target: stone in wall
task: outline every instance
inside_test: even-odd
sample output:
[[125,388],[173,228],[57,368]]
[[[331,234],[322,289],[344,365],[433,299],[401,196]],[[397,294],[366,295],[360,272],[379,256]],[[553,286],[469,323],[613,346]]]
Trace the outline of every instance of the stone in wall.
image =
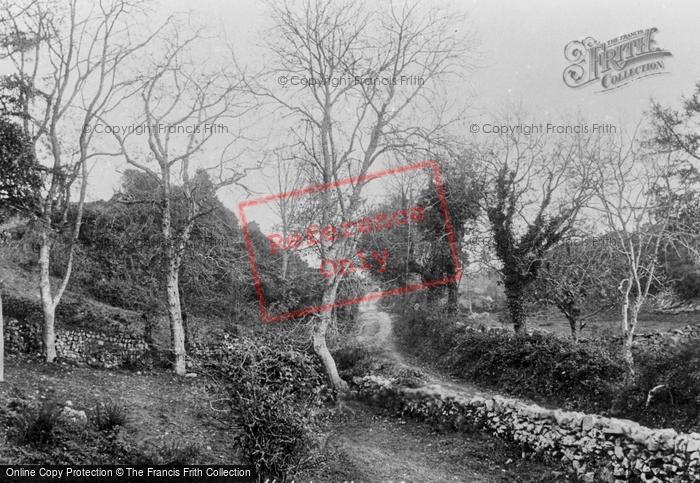
[[[130,335],[121,335],[117,336],[81,330],[69,330],[56,328],[56,345],[57,357],[62,358],[75,362],[82,362],[93,366],[110,368],[145,360],[148,356],[149,350],[144,340]],[[8,352],[36,353],[41,351],[42,345],[42,331],[39,325],[20,322],[15,319],[8,319],[5,328],[5,347]]]
[[358,387],[355,396],[368,402],[390,408],[401,414],[421,418],[457,430],[482,430],[521,444],[530,451],[566,462],[582,481],[592,482],[605,481],[615,482],[632,481],[681,483],[700,481],[700,433],[680,434],[671,429],[649,429],[632,421],[558,410],[550,410],[513,399],[496,396],[491,398],[475,397],[468,398],[439,386],[428,386],[414,389],[397,386],[391,381],[377,376],[353,378]]

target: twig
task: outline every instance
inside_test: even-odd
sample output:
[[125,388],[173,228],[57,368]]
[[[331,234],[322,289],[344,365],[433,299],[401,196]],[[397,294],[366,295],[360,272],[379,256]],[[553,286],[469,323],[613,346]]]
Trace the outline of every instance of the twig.
[[665,384],[661,384],[663,385],[658,385],[653,388],[649,391],[648,396],[646,400],[645,407],[649,407],[652,398],[654,394],[655,394],[659,391],[664,388],[666,388],[671,400],[671,403],[673,406],[674,402],[673,397],[671,392],[667,385]]
[[213,407],[213,403],[215,402],[224,401],[233,401],[229,398],[223,398],[219,399],[211,400],[209,402],[210,408],[214,411],[225,412],[229,412],[232,410],[228,409],[218,409]]

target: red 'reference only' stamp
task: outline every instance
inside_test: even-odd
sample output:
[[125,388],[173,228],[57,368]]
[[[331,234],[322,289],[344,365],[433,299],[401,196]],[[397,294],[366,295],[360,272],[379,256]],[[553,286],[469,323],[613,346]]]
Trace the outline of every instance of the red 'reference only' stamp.
[[[241,202],[238,210],[263,321],[267,323],[398,294],[410,292],[459,281],[461,277],[461,265],[450,222],[437,162],[433,160],[324,184]],[[392,176],[424,169],[432,178],[437,191],[445,232],[454,269],[454,275],[427,282],[417,283],[361,296],[342,299],[329,304],[305,307],[281,313],[273,313],[266,302],[254,245],[246,212],[256,207],[285,200],[303,202],[304,198],[325,191],[375,180],[389,182]],[[357,243],[360,238],[374,232],[393,229],[411,225],[416,226],[426,221],[426,208],[417,203],[390,211],[356,216],[349,220],[324,224],[313,222],[305,224],[305,228],[284,235],[277,233],[266,235],[265,252],[272,255],[307,251],[322,243],[329,244],[342,242]],[[388,258],[392,252],[392,246],[374,251],[359,249],[350,256],[338,259],[322,258],[312,262],[318,277],[328,280],[338,277],[362,276],[386,272]]]

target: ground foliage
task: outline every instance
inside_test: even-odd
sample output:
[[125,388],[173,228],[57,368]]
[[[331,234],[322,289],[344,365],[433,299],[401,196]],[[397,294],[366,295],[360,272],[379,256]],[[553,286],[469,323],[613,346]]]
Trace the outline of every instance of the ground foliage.
[[[635,345],[636,377],[629,386],[624,386],[624,371],[619,342],[615,339],[589,339],[579,342],[540,332],[517,335],[505,330],[470,330],[454,318],[426,310],[413,312],[396,325],[398,342],[406,349],[452,375],[507,394],[531,399],[543,405],[632,419],[651,427],[670,427],[684,431],[697,431],[700,412],[700,346],[696,340],[671,349]],[[658,385],[666,386],[649,400],[649,392]]]
[[41,177],[29,138],[19,125],[12,122],[3,115],[0,119],[0,223],[9,215],[19,212],[31,212],[38,208],[39,199],[38,193],[42,185]]
[[213,353],[203,356],[202,367],[218,382],[210,387],[214,399],[220,405],[222,410],[230,409],[230,421],[238,431],[236,441],[248,461],[256,466],[261,477],[269,477],[284,481],[298,471],[312,463],[315,457],[312,451],[318,416],[324,404],[324,400],[334,396],[328,391],[322,369],[316,358],[310,353],[279,340],[269,339],[265,341],[240,338],[228,341]]
[[394,380],[397,384],[407,387],[419,387],[427,381],[426,375],[416,368],[408,367],[386,352],[385,348],[377,346],[368,346],[355,343],[341,344],[331,351],[337,366],[339,373],[344,380],[351,380],[355,377],[362,377],[368,375],[382,376]]
[[105,404],[98,404],[94,410],[87,410],[89,417],[85,423],[73,422],[60,417],[64,406],[56,400],[48,399],[38,402],[18,392],[0,408],[0,425],[7,441],[16,445],[24,463],[33,464],[74,465],[135,464],[197,464],[199,452],[197,445],[168,443],[147,445],[141,448],[134,445],[124,430],[128,415],[126,408],[109,401]]
[[[165,290],[162,274],[165,268],[163,254],[164,241],[160,226],[162,214],[153,194],[160,188],[144,174],[127,169],[122,180],[122,191],[109,200],[87,203],[84,210],[82,227],[74,263],[74,274],[68,288],[115,307],[154,314],[165,310]],[[238,320],[250,319],[250,306],[259,304],[245,240],[237,216],[214,197],[202,215],[196,220],[184,257],[179,279],[183,310],[192,315]],[[294,311],[318,305],[318,289],[310,275],[312,269],[295,254],[290,255],[288,274],[284,280],[279,274],[282,265],[281,254],[270,254],[268,240],[255,223],[250,223],[248,229],[255,255],[255,261],[266,306],[275,313]],[[52,255],[51,275],[63,277],[67,263],[66,249],[71,242],[68,234],[57,233]],[[185,210],[182,190],[174,191],[173,224],[176,230],[184,222]],[[25,228],[16,237],[29,247],[36,244],[32,231]],[[72,207],[68,215],[69,222],[75,217],[77,211]],[[25,268],[35,271],[37,262],[30,262]]]
[[[628,388],[623,388],[616,399],[617,410],[626,416],[652,427],[672,427],[695,431],[700,431],[700,368],[700,341],[692,340],[675,347],[637,350],[635,356],[635,362],[638,368],[635,384]],[[650,396],[649,394],[654,388],[659,388]]]

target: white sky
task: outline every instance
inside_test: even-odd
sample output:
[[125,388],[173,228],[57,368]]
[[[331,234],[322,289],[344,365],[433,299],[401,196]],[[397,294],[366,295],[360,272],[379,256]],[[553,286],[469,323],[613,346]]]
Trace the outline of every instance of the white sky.
[[[505,104],[521,104],[531,113],[534,123],[554,122],[559,116],[580,114],[592,123],[629,124],[639,119],[652,97],[666,105],[678,106],[681,94],[691,94],[700,78],[700,31],[696,26],[700,15],[700,2],[692,0],[661,1],[655,0],[627,0],[612,2],[600,0],[573,1],[525,0],[473,0],[453,3],[456,9],[469,13],[470,22],[481,38],[481,69],[473,74],[466,85],[453,86],[458,92],[475,93],[472,122],[478,124],[490,123]],[[589,86],[574,90],[563,84],[562,73],[570,63],[564,58],[564,48],[570,41],[593,37],[602,43],[623,34],[657,27],[656,45],[671,52],[673,57],[665,57],[666,69],[671,74],[639,80],[613,92],[596,93],[600,86]],[[266,22],[266,7],[264,2],[252,0],[200,0],[196,2],[178,0],[165,2],[157,14],[164,16],[172,12],[192,10],[198,19],[210,22],[214,28],[224,30],[229,40],[233,42],[239,62],[252,65],[260,58],[256,46]],[[119,176],[105,164],[98,176],[93,176],[90,191],[90,199],[111,198]],[[219,196],[230,209],[237,213],[237,204],[247,196],[238,187],[222,190]],[[267,189],[258,177],[248,181],[262,193]],[[110,162],[111,166],[122,167],[118,163]]]

